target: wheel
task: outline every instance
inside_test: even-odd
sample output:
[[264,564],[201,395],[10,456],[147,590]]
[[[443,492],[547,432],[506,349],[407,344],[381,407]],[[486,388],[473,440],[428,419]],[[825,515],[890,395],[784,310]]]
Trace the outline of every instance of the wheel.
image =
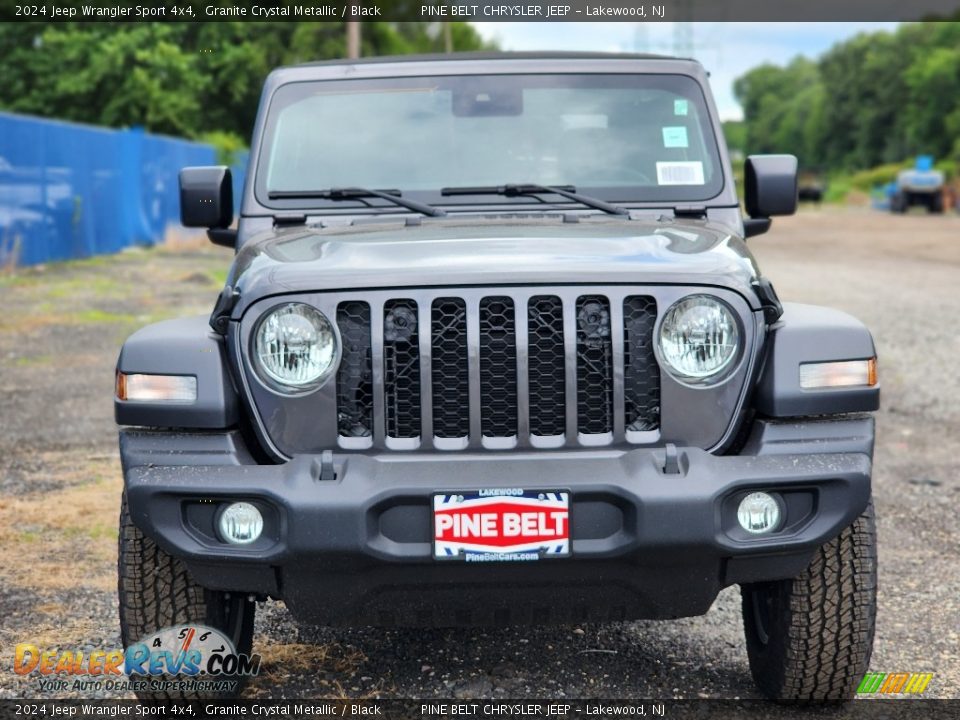
[[742,607],[748,655],[752,676],[763,694],[774,700],[846,700],[852,698],[868,667],[872,649],[876,619],[877,553],[872,501],[861,516],[837,537],[819,548],[807,569],[798,578],[742,586]]
[[942,192],[937,192],[932,195],[929,207],[929,211],[934,214],[940,214],[944,212],[944,198]]
[[908,208],[908,202],[906,198],[903,194],[898,192],[890,197],[890,209],[893,213],[902,214],[906,212]]
[[[242,594],[217,592],[204,588],[193,581],[182,562],[166,553],[131,522],[125,494],[122,500],[119,527],[118,577],[119,615],[123,647],[127,648],[164,628],[180,625],[203,625],[218,630],[231,640],[237,653],[249,655],[251,650],[255,604]],[[141,699],[164,699],[227,698],[237,696],[244,683],[244,676],[218,676],[210,677],[235,683],[231,691],[204,693],[178,692],[136,692]],[[186,675],[178,676],[164,675],[163,679],[188,680]]]

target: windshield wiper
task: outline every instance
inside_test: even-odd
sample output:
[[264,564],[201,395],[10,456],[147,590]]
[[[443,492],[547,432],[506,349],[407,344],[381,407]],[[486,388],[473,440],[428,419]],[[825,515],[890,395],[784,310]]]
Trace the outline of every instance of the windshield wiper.
[[508,197],[527,196],[533,196],[547,194],[559,195],[588,207],[600,210],[606,213],[621,216],[630,216],[629,210],[625,208],[611,204],[599,199],[579,194],[573,186],[547,186],[530,183],[496,186],[460,187],[449,187],[441,189],[441,196],[494,194]]
[[272,191],[268,193],[269,199],[325,199],[337,201],[342,200],[361,200],[365,198],[380,198],[401,207],[432,217],[443,217],[447,214],[444,210],[422,203],[413,200],[402,198],[399,190],[376,190],[354,187],[347,188],[334,188],[326,190],[308,191]]

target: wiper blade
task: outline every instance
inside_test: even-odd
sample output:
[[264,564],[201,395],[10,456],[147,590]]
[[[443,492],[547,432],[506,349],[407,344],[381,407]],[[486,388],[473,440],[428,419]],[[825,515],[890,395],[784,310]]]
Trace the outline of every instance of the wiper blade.
[[566,185],[562,186],[547,186],[529,183],[509,184],[500,186],[448,187],[441,190],[442,196],[494,194],[508,197],[527,196],[550,194],[559,195],[588,207],[600,210],[609,214],[624,216],[630,216],[629,210],[625,208],[611,204],[599,199],[577,193],[575,187]]
[[300,191],[273,191],[268,193],[269,199],[325,199],[337,201],[342,200],[357,200],[367,198],[380,198],[401,207],[432,217],[443,217],[447,214],[444,210],[422,203],[413,200],[402,198],[399,190],[377,190],[354,187],[312,191],[308,190]]

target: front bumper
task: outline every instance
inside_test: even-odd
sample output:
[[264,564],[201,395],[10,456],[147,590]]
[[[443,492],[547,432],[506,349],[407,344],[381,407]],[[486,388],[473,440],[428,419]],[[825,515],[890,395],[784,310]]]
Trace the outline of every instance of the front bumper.
[[[695,448],[679,448],[675,472],[665,472],[665,450],[351,455],[300,456],[282,465],[255,465],[237,433],[195,435],[123,430],[120,443],[129,509],[134,523],[169,553],[184,560],[196,580],[209,588],[281,597],[295,615],[312,622],[331,624],[412,624],[449,625],[572,620],[680,617],[705,613],[721,588],[730,584],[787,578],[801,573],[815,549],[853,522],[869,502],[873,419],[855,418],[822,422],[776,424],[757,422],[742,455],[717,457]],[[432,560],[431,499],[433,493],[474,490],[487,487],[570,490],[571,557],[523,563],[457,563]],[[249,547],[220,543],[213,529],[217,508],[231,500],[255,501],[265,512],[265,534]],[[743,494],[756,488],[779,493],[787,510],[783,529],[771,535],[749,536],[735,525],[736,506]]]

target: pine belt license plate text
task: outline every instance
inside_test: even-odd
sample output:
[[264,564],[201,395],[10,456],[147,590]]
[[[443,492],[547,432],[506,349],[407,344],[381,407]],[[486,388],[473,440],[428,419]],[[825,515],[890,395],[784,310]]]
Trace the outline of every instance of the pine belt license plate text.
[[455,494],[438,494],[433,496],[434,559],[457,559],[470,562],[505,561],[526,561],[550,558],[568,557],[570,553],[569,524],[569,493],[564,491],[537,490],[531,491],[515,488],[505,488]]

